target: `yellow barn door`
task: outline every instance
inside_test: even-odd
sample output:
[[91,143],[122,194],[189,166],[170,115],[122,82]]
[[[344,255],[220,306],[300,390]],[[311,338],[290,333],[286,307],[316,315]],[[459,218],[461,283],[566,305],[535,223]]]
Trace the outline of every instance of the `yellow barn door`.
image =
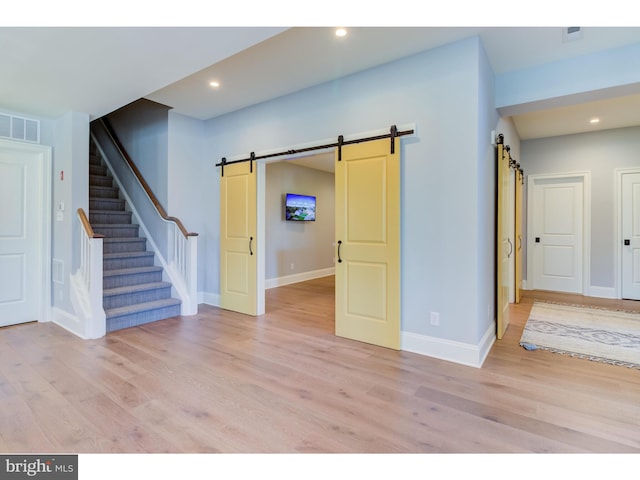
[[338,336],[399,350],[400,346],[400,164],[399,141],[394,139],[395,153],[391,155],[390,140],[383,139],[343,147],[340,162],[336,151],[335,191],[336,197],[336,246],[337,250],[335,331]]
[[497,144],[497,208],[496,212],[497,218],[496,245],[496,266],[497,328],[496,332],[498,340],[502,338],[509,324],[509,286],[510,276],[509,259],[513,250],[513,244],[509,237],[509,204],[510,170],[509,162],[510,158],[509,152],[502,143]]
[[523,260],[522,256],[523,252],[523,218],[523,192],[524,174],[519,168],[516,172],[515,199],[515,255],[515,303],[520,303],[521,298],[522,282],[523,275],[522,270]]
[[223,174],[221,178],[220,193],[221,214],[220,225],[220,308],[257,316],[257,243],[256,239],[257,223],[256,208],[257,168],[253,168],[250,161],[223,166]]

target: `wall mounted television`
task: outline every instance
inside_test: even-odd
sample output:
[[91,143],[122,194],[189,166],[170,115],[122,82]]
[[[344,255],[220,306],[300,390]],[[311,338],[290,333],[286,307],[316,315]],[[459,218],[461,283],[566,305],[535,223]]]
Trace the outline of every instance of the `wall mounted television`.
[[285,199],[285,219],[288,221],[315,221],[316,217],[316,196],[287,193]]

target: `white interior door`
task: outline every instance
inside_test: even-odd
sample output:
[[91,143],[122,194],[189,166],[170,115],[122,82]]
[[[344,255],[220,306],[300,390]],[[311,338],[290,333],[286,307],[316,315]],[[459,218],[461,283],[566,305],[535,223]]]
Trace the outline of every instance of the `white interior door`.
[[533,250],[533,280],[535,289],[574,293],[583,293],[583,228],[584,182],[582,177],[563,178],[536,178],[533,182],[533,228],[530,246]]
[[622,237],[623,241],[622,252],[622,297],[626,299],[631,299],[640,300],[640,173],[622,174]]
[[45,226],[48,215],[46,196],[50,190],[46,185],[45,168],[49,167],[50,155],[48,148],[8,141],[0,141],[0,327],[15,324],[33,321],[45,321],[43,307],[46,299],[50,298],[45,291],[49,257],[44,253],[49,241]]

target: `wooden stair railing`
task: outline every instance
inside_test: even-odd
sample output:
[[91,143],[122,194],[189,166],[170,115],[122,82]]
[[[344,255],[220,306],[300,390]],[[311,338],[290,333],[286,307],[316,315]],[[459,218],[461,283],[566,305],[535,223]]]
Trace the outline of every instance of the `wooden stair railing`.
[[179,219],[168,215],[153,192],[137,167],[119,140],[111,124],[108,119],[103,117],[99,119],[104,127],[111,140],[118,150],[138,180],[160,216],[167,221],[175,223],[180,232],[186,237],[193,236],[198,236],[198,233],[188,232],[187,230]]
[[108,138],[142,188],[160,218],[169,224],[174,226],[171,236],[171,244],[168,248],[167,255],[167,267],[174,270],[176,277],[180,279],[178,283],[173,283],[183,300],[182,315],[192,315],[197,313],[197,241],[198,233],[189,232],[178,218],[169,216],[166,212],[117,136],[116,132],[107,118],[102,117],[98,121],[102,126]]

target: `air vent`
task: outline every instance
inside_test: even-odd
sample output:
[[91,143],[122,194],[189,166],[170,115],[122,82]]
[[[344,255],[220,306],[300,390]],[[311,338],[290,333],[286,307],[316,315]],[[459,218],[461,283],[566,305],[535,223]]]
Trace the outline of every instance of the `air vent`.
[[575,41],[583,38],[583,31],[582,27],[566,27],[563,31],[563,42],[565,43]]
[[4,114],[0,113],[0,137],[8,138],[13,140],[17,140],[34,143],[40,143],[40,121],[29,119],[12,115]]

